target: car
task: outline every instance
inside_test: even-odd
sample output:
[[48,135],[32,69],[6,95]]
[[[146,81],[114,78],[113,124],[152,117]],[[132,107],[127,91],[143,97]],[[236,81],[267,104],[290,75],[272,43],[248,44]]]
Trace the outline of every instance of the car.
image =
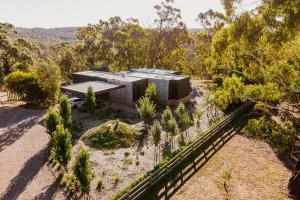
[[74,98],[70,98],[71,109],[72,108],[78,108],[82,107],[86,100],[87,99],[83,98],[73,97]]

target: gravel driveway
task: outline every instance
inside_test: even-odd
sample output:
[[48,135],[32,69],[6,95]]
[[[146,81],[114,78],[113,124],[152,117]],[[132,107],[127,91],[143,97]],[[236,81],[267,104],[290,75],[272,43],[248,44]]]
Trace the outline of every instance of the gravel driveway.
[[20,199],[24,200],[35,199],[64,199],[63,192],[59,189],[59,185],[52,174],[47,165],[47,149],[50,139],[49,135],[45,134],[45,129],[43,125],[43,117],[46,112],[45,110],[40,110],[28,109],[21,106],[9,104],[2,104],[0,107],[0,185],[0,200],[9,200]]

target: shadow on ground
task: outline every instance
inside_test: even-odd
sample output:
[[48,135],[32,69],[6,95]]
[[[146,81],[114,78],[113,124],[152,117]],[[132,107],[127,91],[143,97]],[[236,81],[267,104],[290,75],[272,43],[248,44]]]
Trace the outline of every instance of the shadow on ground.
[[26,109],[19,107],[3,106],[0,110],[0,130],[3,129],[0,133],[0,152],[4,150],[5,148],[6,147],[12,144],[23,136],[26,131],[35,125],[38,124],[44,114],[44,110],[32,110]]
[[[25,163],[23,167],[18,174],[18,175],[11,180],[9,186],[8,186],[3,194],[1,194],[1,200],[7,200],[18,199],[19,195],[24,191],[27,186],[34,178],[38,173],[41,168],[46,164],[48,156],[48,149],[49,145],[48,143],[45,147],[38,152]],[[50,193],[51,189],[48,193]]]

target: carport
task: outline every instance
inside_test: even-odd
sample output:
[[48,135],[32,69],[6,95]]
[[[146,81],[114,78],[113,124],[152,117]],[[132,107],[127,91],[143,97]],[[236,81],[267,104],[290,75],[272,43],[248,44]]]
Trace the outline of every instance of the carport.
[[84,82],[61,87],[61,90],[69,96],[74,96],[81,97],[85,96],[89,86],[91,86],[97,98],[104,94],[108,94],[111,91],[123,88],[125,87],[125,85],[115,84],[99,81],[87,81],[89,82]]

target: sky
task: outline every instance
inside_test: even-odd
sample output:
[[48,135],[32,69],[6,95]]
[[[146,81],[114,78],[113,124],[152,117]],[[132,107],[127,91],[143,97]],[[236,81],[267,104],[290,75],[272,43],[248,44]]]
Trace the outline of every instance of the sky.
[[[137,18],[142,26],[148,27],[152,25],[156,15],[155,10],[152,6],[159,4],[162,0],[0,0],[0,22],[6,22],[14,24],[17,27],[24,27],[29,28],[36,27],[47,28],[77,26],[84,26],[88,24],[93,24],[98,23],[99,19],[106,20],[110,17],[115,16],[119,16],[123,19],[130,18]],[[223,11],[220,0],[175,0],[175,6],[181,10],[182,17],[188,28],[201,28],[200,24],[195,19],[200,12],[204,12],[209,9],[213,9],[219,11]]]

